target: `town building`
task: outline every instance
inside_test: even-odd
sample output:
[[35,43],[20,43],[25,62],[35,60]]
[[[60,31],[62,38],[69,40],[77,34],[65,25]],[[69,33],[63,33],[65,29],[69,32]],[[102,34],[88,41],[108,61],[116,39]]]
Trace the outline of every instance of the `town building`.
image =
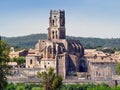
[[21,56],[25,57],[28,53],[28,51],[29,50],[25,49],[19,51],[15,51],[13,46],[12,48],[11,46],[9,56],[11,58],[17,58]]
[[103,79],[103,81],[108,80],[112,80],[112,76],[115,75],[116,75],[115,68],[117,64],[117,61],[113,60],[112,59],[108,57],[109,58],[95,58],[91,60],[89,60],[88,71],[90,75],[92,81],[93,80],[98,80],[102,81]]
[[84,55],[88,62],[88,74],[90,75],[90,79],[93,80],[104,81],[108,81],[112,80],[115,75],[117,75],[116,70],[115,71],[116,66],[118,63],[119,62],[120,62],[118,53],[112,54],[105,53],[101,51],[97,51],[96,49],[86,49],[85,51],[85,55]]

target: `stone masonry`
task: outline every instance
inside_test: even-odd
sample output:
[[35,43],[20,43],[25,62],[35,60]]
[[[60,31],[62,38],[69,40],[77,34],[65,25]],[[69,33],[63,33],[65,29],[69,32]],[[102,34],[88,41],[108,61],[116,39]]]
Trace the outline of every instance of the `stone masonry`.
[[80,63],[81,59],[84,55],[84,49],[79,40],[70,40],[66,39],[65,19],[65,11],[63,10],[51,10],[50,13],[49,22],[48,35],[48,39],[46,40],[39,40],[37,44],[35,45],[35,49],[33,50],[29,50],[28,55],[26,57],[26,68],[39,68],[40,71],[46,70],[50,67],[53,67],[55,71],[56,74],[60,74],[63,78],[64,80],[68,74],[69,75],[70,72],[80,72]]

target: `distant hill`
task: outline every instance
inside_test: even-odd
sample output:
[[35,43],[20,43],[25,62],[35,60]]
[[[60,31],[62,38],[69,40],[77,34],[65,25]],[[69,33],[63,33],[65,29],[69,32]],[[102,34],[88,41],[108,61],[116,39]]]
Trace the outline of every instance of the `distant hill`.
[[47,34],[33,34],[25,36],[13,37],[2,37],[2,41],[3,40],[7,41],[10,45],[15,47],[16,46],[24,48],[34,48],[35,44],[37,43],[39,39],[46,39],[47,38]]
[[[69,39],[73,39],[80,40],[80,41],[85,48],[90,48],[105,47],[111,47],[120,48],[120,38],[105,39],[97,38],[91,38],[87,37],[89,38],[79,37],[68,36],[65,38]],[[47,39],[47,34],[31,34],[31,35],[16,37],[2,37],[2,40],[4,40],[8,42],[11,46],[15,46],[23,48],[34,48],[35,44],[37,43],[39,39]]]

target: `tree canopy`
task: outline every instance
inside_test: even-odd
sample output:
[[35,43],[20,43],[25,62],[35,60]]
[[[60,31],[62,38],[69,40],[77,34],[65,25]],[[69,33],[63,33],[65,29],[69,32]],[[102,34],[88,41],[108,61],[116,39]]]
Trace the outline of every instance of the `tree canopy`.
[[17,62],[18,65],[24,64],[25,62],[25,57],[21,56],[19,57],[15,57],[11,59],[11,61],[16,62]]
[[9,66],[8,68],[7,63],[9,60],[9,55],[8,57],[9,52],[10,48],[9,50],[9,45],[6,43],[0,40],[0,90],[2,90],[6,87],[7,83],[7,80],[6,75],[10,74],[9,73]]

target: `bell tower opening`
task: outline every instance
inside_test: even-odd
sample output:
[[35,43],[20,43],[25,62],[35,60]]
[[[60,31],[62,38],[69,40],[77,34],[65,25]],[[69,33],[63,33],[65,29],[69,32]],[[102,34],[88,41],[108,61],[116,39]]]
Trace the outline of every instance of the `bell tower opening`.
[[50,13],[49,22],[48,35],[48,39],[51,40],[61,39],[65,39],[66,35],[65,34],[65,11],[63,10],[57,10],[59,11],[55,10],[51,10]]

